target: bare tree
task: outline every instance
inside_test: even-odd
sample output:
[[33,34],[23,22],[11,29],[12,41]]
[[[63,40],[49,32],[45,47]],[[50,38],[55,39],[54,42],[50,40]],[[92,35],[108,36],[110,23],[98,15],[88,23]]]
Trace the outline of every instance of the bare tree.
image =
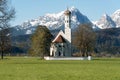
[[78,49],[79,49],[81,54],[83,55],[81,56],[88,56],[89,54],[88,53],[92,52],[94,49],[95,45],[96,35],[90,24],[81,24],[83,25],[79,25],[77,29],[75,30],[73,34],[74,36],[73,41],[73,45]]
[[15,16],[14,17],[15,13],[15,9],[9,7],[11,6],[8,6],[8,0],[0,0],[0,45],[1,59],[3,59],[4,54],[10,45],[10,34],[11,36],[9,29],[10,31],[10,22]]

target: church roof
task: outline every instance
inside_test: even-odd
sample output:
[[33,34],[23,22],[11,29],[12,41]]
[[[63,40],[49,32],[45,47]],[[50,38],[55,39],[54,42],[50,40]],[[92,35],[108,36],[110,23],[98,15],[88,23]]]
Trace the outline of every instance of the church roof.
[[63,13],[66,15],[70,15],[71,13],[68,9]]
[[53,41],[53,43],[64,43],[65,41],[65,39],[60,35],[58,35]]

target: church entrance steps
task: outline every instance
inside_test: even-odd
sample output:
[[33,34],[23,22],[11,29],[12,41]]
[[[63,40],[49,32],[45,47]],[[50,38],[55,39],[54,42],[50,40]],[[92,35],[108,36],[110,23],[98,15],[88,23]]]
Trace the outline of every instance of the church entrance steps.
[[51,57],[47,56],[43,58],[46,60],[91,60],[91,56],[85,57]]

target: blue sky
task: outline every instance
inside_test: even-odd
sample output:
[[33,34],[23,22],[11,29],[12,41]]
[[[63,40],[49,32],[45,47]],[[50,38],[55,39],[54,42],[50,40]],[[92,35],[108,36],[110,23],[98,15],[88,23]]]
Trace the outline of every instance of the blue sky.
[[108,13],[106,14],[110,15],[117,10],[120,9],[120,0],[11,0],[11,2],[10,2],[12,6],[16,9],[16,17],[14,21],[13,22],[12,21],[13,25],[20,24],[23,22],[27,20],[38,18],[38,17],[43,15],[47,13],[57,13],[66,9],[66,7],[71,7],[73,6],[79,9],[82,14],[86,15],[89,19],[93,21],[98,20],[104,13]]

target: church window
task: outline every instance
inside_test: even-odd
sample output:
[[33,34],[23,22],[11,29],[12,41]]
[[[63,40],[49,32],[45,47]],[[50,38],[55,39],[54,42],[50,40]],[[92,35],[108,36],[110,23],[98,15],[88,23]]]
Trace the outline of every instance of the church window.
[[68,19],[67,22],[68,24]]
[[59,56],[61,56],[61,52],[59,52]]

